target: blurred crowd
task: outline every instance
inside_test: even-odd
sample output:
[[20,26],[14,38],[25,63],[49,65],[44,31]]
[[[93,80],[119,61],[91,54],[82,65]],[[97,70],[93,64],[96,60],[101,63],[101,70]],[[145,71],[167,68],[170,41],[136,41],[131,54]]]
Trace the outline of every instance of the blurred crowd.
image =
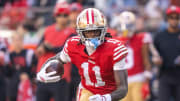
[[[75,101],[76,88],[80,80],[77,68],[72,64],[65,64],[65,73],[63,77],[64,79],[59,82],[51,84],[44,84],[39,82],[35,80],[36,74],[41,68],[42,64],[50,57],[61,51],[63,47],[66,40],[71,37],[77,35],[75,28],[76,28],[76,18],[81,11],[85,8],[90,7],[94,7],[100,9],[104,13],[107,18],[108,22],[108,33],[111,33],[112,37],[115,38],[119,36],[119,29],[118,25],[119,19],[119,14],[124,11],[129,11],[133,12],[136,16],[136,33],[147,32],[152,38],[154,41],[154,37],[158,31],[164,30],[168,27],[167,20],[167,8],[172,5],[180,6],[179,0],[70,0],[64,1],[66,0],[0,0],[0,101],[35,101],[37,98],[37,101],[48,101],[48,99],[59,101]],[[152,63],[152,61],[159,62],[156,64],[163,64],[156,60],[158,58],[153,58],[153,54],[156,54],[156,51],[153,51],[148,60],[152,68],[152,77],[149,83],[150,87],[150,90],[144,86],[144,99],[151,101],[158,101],[158,92],[159,80],[160,71],[159,66]],[[155,40],[156,44],[150,48],[152,49],[157,48],[158,54],[161,52],[165,54],[162,50],[157,47],[160,44]],[[180,14],[177,18],[180,19]],[[143,93],[141,92],[135,92],[138,93]],[[177,44],[180,46],[180,43]],[[180,58],[177,63],[179,62]]]

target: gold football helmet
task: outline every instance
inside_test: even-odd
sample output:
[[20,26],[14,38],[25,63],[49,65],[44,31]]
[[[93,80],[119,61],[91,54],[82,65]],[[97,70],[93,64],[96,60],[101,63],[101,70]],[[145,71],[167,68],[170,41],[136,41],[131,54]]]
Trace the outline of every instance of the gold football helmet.
[[97,9],[93,8],[88,8],[84,10],[79,14],[79,16],[77,18],[77,23],[76,21],[77,28],[77,32],[81,38],[81,42],[84,43],[85,43],[86,39],[87,40],[91,38],[86,38],[84,34],[82,33],[85,31],[100,30],[101,32],[99,36],[97,37],[101,44],[103,41],[104,43],[104,39],[106,31],[106,19],[102,13]]
[[120,29],[123,33],[123,36],[131,37],[134,33],[136,28],[135,23],[137,22],[135,21],[136,19],[135,13],[134,15],[133,13],[129,11],[126,11],[122,12],[119,16]]

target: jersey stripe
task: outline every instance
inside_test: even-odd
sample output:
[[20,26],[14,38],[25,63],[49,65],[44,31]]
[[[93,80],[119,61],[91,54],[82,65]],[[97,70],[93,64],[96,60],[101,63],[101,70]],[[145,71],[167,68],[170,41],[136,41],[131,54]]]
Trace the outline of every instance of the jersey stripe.
[[113,60],[116,60],[120,57],[128,53],[127,49],[126,51],[120,53],[120,54],[113,58]]
[[115,56],[119,53],[125,50],[127,50],[127,48],[123,47],[125,48],[122,48],[118,51],[116,53],[115,52],[113,56]]
[[116,51],[124,47],[123,45],[120,46],[114,49],[114,51]]

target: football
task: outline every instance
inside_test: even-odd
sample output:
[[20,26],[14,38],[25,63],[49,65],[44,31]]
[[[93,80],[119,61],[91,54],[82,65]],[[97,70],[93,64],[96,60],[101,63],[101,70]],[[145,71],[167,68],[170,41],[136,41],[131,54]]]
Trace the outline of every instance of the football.
[[58,72],[54,75],[51,76],[58,76],[58,75],[62,76],[64,73],[64,64],[61,62],[57,60],[53,60],[49,63],[51,64],[46,68],[46,73],[53,72],[54,71]]

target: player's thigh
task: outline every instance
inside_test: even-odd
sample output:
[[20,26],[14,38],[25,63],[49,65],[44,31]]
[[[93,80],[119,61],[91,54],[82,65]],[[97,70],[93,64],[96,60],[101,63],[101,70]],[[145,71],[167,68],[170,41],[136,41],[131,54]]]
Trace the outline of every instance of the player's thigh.
[[142,84],[144,83],[140,82],[137,82],[133,83],[131,90],[132,88],[131,95],[132,93],[131,97],[132,96],[131,100],[134,101],[143,101],[142,92]]
[[[128,84],[128,92],[124,99],[122,101],[133,101],[131,100],[132,96],[131,97],[132,93],[131,95],[132,89],[131,90],[133,83],[129,83],[131,84]],[[120,101],[122,100],[118,100]]]
[[47,85],[42,83],[38,83],[37,86],[36,97],[36,101],[49,101],[51,96],[50,97],[50,93],[49,93]]

